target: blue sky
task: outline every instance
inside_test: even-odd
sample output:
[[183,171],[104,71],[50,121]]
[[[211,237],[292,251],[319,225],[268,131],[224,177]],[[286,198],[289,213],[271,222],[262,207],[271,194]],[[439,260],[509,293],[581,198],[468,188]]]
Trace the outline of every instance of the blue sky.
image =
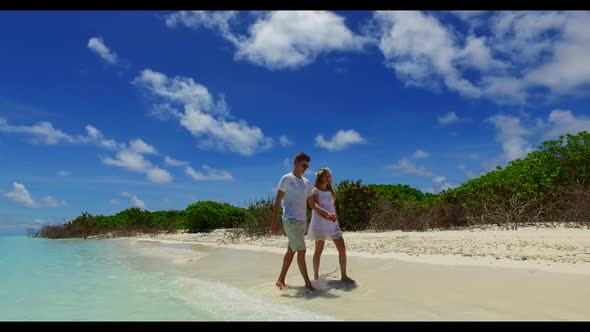
[[290,170],[293,156],[301,150],[313,157],[306,176],[313,182],[316,168],[331,167],[335,181],[362,179],[364,183],[405,184],[431,192],[453,187],[533,150],[544,140],[557,138],[561,134],[590,130],[588,109],[590,74],[590,14],[586,12],[411,12],[331,11],[275,12],[179,12],[134,11],[52,12],[0,12],[0,74],[0,233],[46,223],[61,223],[85,211],[95,214],[112,214],[134,205],[149,210],[180,209],[197,200],[216,200],[241,206],[274,193],[279,177]]

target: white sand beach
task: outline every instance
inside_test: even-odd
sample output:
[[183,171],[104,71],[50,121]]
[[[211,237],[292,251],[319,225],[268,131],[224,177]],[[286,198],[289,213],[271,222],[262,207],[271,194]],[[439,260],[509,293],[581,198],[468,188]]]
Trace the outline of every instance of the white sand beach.
[[[178,270],[200,279],[235,287],[254,297],[279,304],[283,304],[343,320],[586,320],[590,319],[590,230],[575,228],[543,228],[527,227],[514,230],[481,229],[414,232],[345,232],[344,236],[348,250],[348,272],[358,283],[353,287],[340,283],[337,254],[333,243],[327,243],[322,260],[319,280],[313,283],[319,290],[313,294],[305,294],[301,277],[294,260],[286,280],[288,289],[281,291],[274,286],[281,264],[287,241],[286,237],[274,236],[254,240],[243,238],[237,243],[229,243],[223,231],[194,234],[183,233],[125,238],[137,255],[153,260],[158,266]],[[314,243],[308,241],[307,263],[310,274]]]

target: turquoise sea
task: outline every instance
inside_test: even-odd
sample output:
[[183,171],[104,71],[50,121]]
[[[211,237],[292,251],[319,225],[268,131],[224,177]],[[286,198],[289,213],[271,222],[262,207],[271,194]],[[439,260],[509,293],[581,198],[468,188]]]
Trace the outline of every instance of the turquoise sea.
[[123,241],[105,240],[51,240],[27,237],[23,235],[0,235],[0,321],[189,321],[250,320],[254,321],[277,320],[321,320],[326,318],[283,305],[268,303],[249,296],[235,288],[191,278],[168,270],[162,271],[153,268],[143,269]]

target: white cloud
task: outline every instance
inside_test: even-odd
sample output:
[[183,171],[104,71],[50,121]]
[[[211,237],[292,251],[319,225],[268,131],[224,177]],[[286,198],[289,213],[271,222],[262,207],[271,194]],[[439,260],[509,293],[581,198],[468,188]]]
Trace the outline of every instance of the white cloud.
[[485,94],[495,102],[500,105],[504,105],[517,104],[522,105],[526,103],[529,94],[527,90],[526,82],[521,79],[507,76],[491,76],[482,77],[481,87]]
[[135,208],[145,209],[145,203],[140,199],[136,197],[138,196],[134,196],[132,197],[131,198],[131,202]]
[[459,10],[457,11],[451,11],[451,13],[466,21],[470,21],[483,15],[487,13],[487,11],[464,10]]
[[[6,120],[0,118],[0,132],[30,134],[36,136],[32,143],[41,143],[53,145],[62,142],[76,144],[94,144],[99,147],[117,151],[116,158],[99,156],[102,162],[107,165],[122,167],[135,172],[145,173],[152,182],[159,183],[164,183],[172,181],[172,176],[165,170],[154,166],[147,160],[143,156],[143,154],[157,154],[156,148],[139,138],[131,140],[128,144],[122,143],[118,143],[112,139],[105,139],[100,130],[89,124],[85,127],[87,135],[81,135],[75,136],[69,135],[58,129],[54,128],[52,124],[48,122],[44,122],[31,126],[13,126],[8,124]],[[68,175],[63,171],[57,175],[66,176]]]
[[412,157],[412,158],[417,159],[428,158],[430,156],[429,153],[422,150],[416,150]]
[[[482,168],[487,171],[494,169],[496,165],[516,159],[525,157],[530,152],[534,150],[525,137],[529,137],[536,138],[538,142],[551,139],[555,139],[564,134],[576,134],[581,131],[590,131],[590,118],[583,116],[576,116],[569,110],[565,110],[555,109],[550,113],[546,122],[539,118],[531,119],[526,123],[520,118],[514,116],[502,115],[498,114],[487,119],[486,121],[494,124],[497,130],[496,138],[502,145],[503,152],[502,156],[486,161],[482,162]],[[479,155],[471,155],[470,159],[478,159]]]
[[105,44],[102,37],[91,37],[88,42],[88,48],[95,52],[97,54],[104,60],[111,64],[116,64],[118,60],[117,54],[109,49]]
[[432,181],[433,181],[433,185],[434,186],[423,191],[437,194],[445,190],[446,190],[457,187],[459,185],[449,183],[447,182],[447,178],[444,176],[435,176]]
[[131,140],[127,143],[118,143],[114,140],[110,139],[105,139],[102,133],[96,128],[87,124],[86,129],[88,136],[79,138],[84,142],[92,142],[98,146],[116,151],[115,158],[111,157],[98,156],[103,164],[111,166],[121,167],[131,171],[145,174],[149,180],[155,183],[169,183],[173,178],[169,172],[154,165],[143,156],[145,154],[157,154],[157,150],[151,145],[139,138]]
[[146,171],[146,173],[149,180],[155,183],[166,183],[171,182],[173,178],[168,171],[158,167],[154,167],[150,169]]
[[37,207],[37,203],[33,199],[23,184],[16,182],[12,183],[13,188],[12,192],[5,193],[4,195],[14,201],[23,205],[27,207]]
[[457,116],[455,112],[449,112],[444,115],[437,118],[438,123],[442,125],[446,125],[459,122],[460,120],[458,116]]
[[57,175],[64,177],[66,177],[70,175],[71,174],[67,171],[63,170],[59,170],[57,173]]
[[582,116],[577,117],[569,110],[563,110],[555,109],[550,113],[548,121],[549,126],[545,129],[547,130],[543,136],[543,140],[556,139],[561,135],[570,134],[576,134],[582,131],[586,131],[590,132],[590,118]]
[[281,135],[279,139],[281,146],[287,146],[292,144],[292,143],[287,136],[283,135]]
[[392,11],[388,12],[376,12],[374,18],[380,30],[378,35],[379,47],[385,57],[386,65],[394,70],[400,80],[404,81],[407,85],[437,88],[442,82],[450,91],[455,91],[464,96],[475,98],[482,96],[480,89],[469,81],[464,79],[454,63],[457,57],[467,55],[461,54],[461,50],[456,44],[456,37],[443,25],[435,17],[412,11]]
[[316,145],[317,146],[333,151],[342,150],[353,144],[361,144],[366,143],[366,139],[362,137],[355,130],[349,129],[351,130],[339,130],[330,140],[326,140],[321,134],[317,135],[315,139]]
[[475,178],[477,177],[473,171],[469,170],[464,166],[466,165],[460,164],[458,167],[466,177],[466,178],[471,179]]
[[66,206],[67,204],[67,202],[63,200],[58,200],[52,196],[48,196],[44,198],[43,198],[40,203],[39,202],[40,207],[55,207]]
[[130,140],[129,149],[132,151],[141,154],[156,154],[156,151],[154,147],[144,142],[143,140],[139,139],[135,139],[131,141]]
[[[169,172],[159,167],[153,165],[149,160],[145,159],[144,154],[158,154],[155,148],[141,139],[137,138],[132,140],[127,144],[119,144],[112,140],[112,144],[117,150],[115,157],[116,158],[110,157],[99,156],[103,164],[125,168],[130,171],[145,174],[150,181],[154,183],[166,183],[171,182],[173,178]],[[104,142],[105,141],[99,131],[100,142]]]
[[231,25],[238,21],[236,12],[211,12],[195,11],[193,12],[180,12],[172,14],[166,17],[166,25],[172,27],[181,24],[194,29],[202,27],[218,30],[224,38],[233,44],[236,48],[235,59],[240,60],[246,60],[258,65],[273,69],[292,69],[304,66],[312,62],[318,55],[338,51],[348,51],[361,50],[364,44],[368,42],[367,38],[354,34],[346,25],[343,17],[328,11],[277,11],[260,13],[255,21],[248,29],[249,35],[240,35],[230,32]]
[[445,182],[446,181],[446,177],[442,176],[435,176],[433,179],[433,183],[439,185]]
[[292,170],[293,165],[292,164],[290,158],[285,158],[283,161],[283,165],[286,171],[288,171]]
[[117,149],[117,148],[121,149],[123,148],[121,145],[117,144],[115,140],[111,139],[104,139],[99,141],[99,146],[102,147],[109,149]]
[[271,138],[265,136],[260,128],[251,126],[244,121],[231,121],[226,119],[228,109],[224,99],[216,104],[205,86],[194,82],[191,78],[178,77],[170,78],[163,74],[147,69],[141,72],[139,76],[134,79],[132,83],[141,88],[145,89],[154,95],[168,101],[183,104],[184,111],[179,117],[180,124],[196,137],[201,138],[198,146],[203,149],[229,150],[243,155],[250,156],[257,152],[266,150],[272,146],[273,142]]
[[195,181],[209,180],[213,181],[226,180],[232,180],[232,175],[228,171],[215,169],[210,167],[207,165],[202,166],[204,172],[195,171],[192,167],[188,166],[185,169],[186,174],[192,177]]
[[120,201],[116,199],[111,199],[110,202],[111,204],[116,205],[120,204]]
[[140,172],[145,172],[151,167],[151,163],[147,160],[142,155],[135,152],[123,150],[116,153],[116,159],[109,157],[101,157],[103,163],[107,165],[122,167],[127,169],[131,171]]
[[[497,114],[485,120],[488,122],[493,123],[497,131],[496,136],[496,140],[501,144],[503,153],[499,156],[488,159],[481,162],[482,169],[486,172],[493,170],[499,165],[505,164],[513,160],[526,157],[527,154],[533,151],[533,148],[529,142],[529,140],[537,141],[556,138],[561,134],[590,129],[590,122],[588,118],[574,116],[570,111],[554,110],[549,116],[547,123],[538,118],[534,119],[530,119],[526,114],[522,119],[515,116]],[[474,155],[470,159],[478,159],[480,156]]]
[[[588,93],[590,80],[590,62],[585,61],[590,49],[590,36],[584,32],[590,29],[590,12],[547,12],[504,11],[483,13],[463,11],[453,13],[469,24],[466,28],[446,21],[444,14],[437,13],[431,14],[407,11],[376,12],[372,21],[376,27],[374,35],[385,58],[385,64],[394,70],[398,78],[408,86],[416,86],[439,91],[443,87],[469,98],[486,98],[500,105],[525,105],[532,101],[553,100],[557,97],[571,95],[576,96]],[[539,88],[549,89],[549,93],[539,92]]]
[[489,43],[487,37],[478,37],[474,35],[469,35],[465,40],[465,46],[455,54],[455,60],[459,66],[466,68],[474,68],[482,72],[488,71],[492,69],[502,69],[507,68],[506,64],[493,58],[492,51],[487,45]]
[[54,145],[62,142],[71,143],[75,143],[76,139],[60,130],[53,127],[53,125],[49,122],[41,122],[31,126],[17,126],[9,125],[6,119],[0,118],[0,132],[11,133],[20,133],[32,135],[34,137],[32,142],[36,144],[41,144]]
[[297,68],[311,63],[319,54],[337,51],[361,50],[366,40],[355,34],[347,28],[344,22],[344,18],[333,13],[325,11],[276,11],[269,13],[257,21],[249,28],[250,34],[249,38],[241,38],[236,45],[238,49],[236,53],[236,59],[245,59],[259,65],[272,69]]
[[0,132],[13,133],[20,133],[34,136],[32,143],[37,144],[55,145],[60,143],[81,144],[93,143],[100,147],[111,149],[116,149],[121,147],[113,140],[108,140],[104,139],[102,133],[96,128],[90,125],[85,126],[87,134],[86,136],[80,135],[75,136],[64,133],[62,130],[54,128],[50,122],[41,122],[31,126],[15,126],[11,125],[4,119],[0,118]]
[[130,200],[133,206],[140,209],[145,209],[145,203],[135,195],[133,195],[127,192],[123,192],[122,191],[121,196],[130,198]]
[[553,58],[549,61],[527,73],[525,80],[531,84],[539,84],[548,87],[554,92],[561,94],[567,94],[590,83],[590,63],[586,60],[587,56],[590,52],[590,36],[586,33],[590,28],[590,13],[586,12],[571,12],[564,16],[555,17],[558,25],[564,24],[563,33],[563,38],[555,42],[553,46]]
[[93,139],[99,139],[102,137],[102,133],[96,128],[90,125],[87,125],[85,128],[87,131],[89,137]]
[[[502,105],[525,105],[531,101],[549,100],[566,95],[577,95],[589,93],[590,63],[584,59],[590,51],[590,36],[584,32],[590,30],[590,11],[456,11],[450,12],[468,24],[453,24],[445,13],[427,13],[411,11],[378,11],[364,29],[372,32],[372,38],[360,37],[346,26],[342,17],[332,12],[318,11],[279,11],[257,13],[255,23],[249,26],[247,35],[232,34],[230,27],[238,27],[242,23],[236,12],[184,12],[168,15],[167,26],[183,25],[194,28],[204,27],[217,30],[237,48],[235,59],[244,59],[272,69],[295,68],[311,63],[319,54],[336,51],[361,50],[366,43],[377,43],[385,58],[385,65],[394,70],[398,78],[407,85],[440,91],[443,87],[468,98],[485,98]],[[539,93],[538,87],[548,89],[551,93]]]
[[55,207],[66,206],[67,202],[63,200],[58,200],[51,196],[47,196],[40,201],[39,202],[34,199],[33,198],[26,188],[24,184],[16,182],[12,182],[13,190],[4,194],[4,196],[26,207],[33,208]]
[[101,131],[91,125],[87,125],[85,128],[87,132],[88,137],[81,140],[84,142],[94,142],[97,146],[113,150],[116,149],[122,149],[124,146],[111,139],[105,139]]
[[[519,66],[516,70],[518,75],[509,75],[519,77],[519,84],[525,88],[540,87],[548,88],[551,92],[546,94],[547,98],[571,94],[586,90],[590,81],[590,65],[585,59],[590,49],[590,39],[585,32],[590,28],[590,12],[509,12],[499,12],[490,21],[494,36],[491,42],[495,51],[500,56],[508,57],[512,63]],[[522,87],[515,91],[522,95]]]
[[141,71],[139,76],[131,82],[137,86],[144,88],[153,94],[171,102],[176,102],[185,105],[192,105],[198,109],[209,110],[213,104],[213,98],[206,87],[197,83],[191,78],[177,77],[169,78],[164,74],[147,69]]
[[230,117],[230,108],[228,104],[225,99],[225,95],[224,94],[220,94],[216,103],[214,104],[212,113],[226,118]]
[[219,11],[215,12],[194,10],[196,11],[180,11],[166,16],[165,24],[169,27],[175,27],[180,24],[196,29],[202,26],[209,28],[217,28],[220,26],[228,25],[229,21],[233,19],[237,16],[238,12],[234,11]]
[[490,18],[489,25],[492,32],[492,43],[494,50],[504,56],[506,56],[513,62],[521,64],[536,64],[543,53],[551,51],[555,38],[547,38],[547,33],[553,30],[561,30],[565,26],[568,14],[564,12],[501,11]]
[[168,165],[173,166],[180,167],[188,165],[188,162],[186,161],[182,161],[174,159],[168,156],[165,156],[165,163]]
[[[486,98],[500,105],[525,105],[531,101],[555,98],[564,95],[577,95],[587,93],[590,80],[590,63],[584,59],[590,51],[590,37],[584,32],[590,29],[590,12],[472,11],[456,11],[450,12],[468,24],[452,24],[447,14],[409,11],[378,11],[363,29],[371,32],[372,37],[360,36],[349,29],[340,15],[324,11],[282,11],[257,13],[255,22],[249,26],[246,35],[234,34],[230,28],[239,28],[243,23],[237,12],[177,12],[166,17],[167,26],[183,25],[197,29],[203,27],[216,30],[236,47],[235,58],[246,60],[271,69],[297,68],[310,63],[320,54],[337,51],[349,52],[363,49],[363,45],[376,43],[384,56],[386,66],[394,70],[399,80],[407,85],[439,91],[444,88],[468,98]],[[539,93],[539,87],[551,90],[550,94]]]
[[236,20],[238,12],[234,11],[180,11],[166,16],[165,24],[169,27],[175,27],[178,25],[183,25],[190,28],[197,29],[204,27],[210,29],[215,29],[219,30],[224,38],[234,43],[238,42],[237,38],[230,32],[230,23]]
[[121,150],[116,153],[116,158],[99,156],[102,162],[107,165],[115,166],[125,168],[131,171],[145,174],[149,180],[155,183],[169,183],[173,178],[168,171],[152,165],[150,161],[146,160],[143,155],[133,150],[148,151],[152,151],[139,144],[126,149]]
[[164,103],[160,104],[154,104],[151,110],[148,114],[151,116],[163,121],[166,121],[172,118],[180,118],[182,115],[182,113],[167,103]]
[[156,183],[169,183],[173,178],[168,171],[153,165],[149,160],[145,159],[144,154],[157,154],[157,150],[151,145],[139,138],[131,140],[127,143],[118,143],[114,140],[110,139],[105,139],[100,131],[95,127],[88,125],[86,128],[88,135],[87,141],[91,141],[100,147],[116,150],[115,158],[111,157],[98,156],[103,164],[111,166],[121,167],[134,172],[145,174],[150,181]]
[[271,138],[265,137],[261,129],[257,127],[252,127],[243,121],[236,122],[232,121],[219,120],[208,114],[202,113],[187,106],[185,113],[181,121],[181,125],[187,129],[196,137],[205,136],[205,140],[200,142],[199,147],[203,149],[215,149],[220,151],[229,150],[246,156],[250,156],[257,152],[266,150],[272,146],[273,142]]
[[408,158],[403,158],[394,164],[389,165],[385,168],[392,170],[395,175],[402,173],[413,175],[422,176],[433,176],[433,173],[431,171],[427,170],[422,166],[417,166],[410,161]]
[[526,136],[530,136],[532,133],[530,129],[523,127],[519,118],[512,116],[497,114],[485,120],[494,124],[498,132],[497,131],[496,139],[502,144],[502,148],[504,152],[503,159],[505,161],[509,161],[523,157],[533,150],[531,146],[524,138]]

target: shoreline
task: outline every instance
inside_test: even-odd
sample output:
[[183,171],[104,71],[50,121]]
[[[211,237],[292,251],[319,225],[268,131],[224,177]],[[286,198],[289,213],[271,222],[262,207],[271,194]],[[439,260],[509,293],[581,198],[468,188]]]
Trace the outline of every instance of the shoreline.
[[[587,283],[590,264],[583,259],[578,263],[570,263],[564,254],[573,248],[587,248],[589,231],[555,229],[548,231],[529,230],[492,232],[488,231],[436,231],[420,233],[389,232],[385,233],[343,233],[350,248],[365,248],[365,251],[348,251],[348,273],[357,283],[353,287],[339,281],[338,259],[333,243],[326,243],[326,249],[321,261],[320,279],[312,282],[317,291],[310,294],[304,291],[303,282],[294,261],[286,278],[287,289],[279,290],[274,286],[287,242],[286,236],[275,236],[253,240],[244,239],[234,244],[223,243],[223,231],[195,234],[171,234],[117,239],[128,244],[132,255],[144,264],[164,273],[181,271],[183,275],[213,283],[222,287],[234,287],[257,299],[277,305],[284,305],[340,320],[375,321],[518,320],[587,320],[589,316],[586,309],[590,304],[590,287]],[[505,243],[516,252],[537,250],[543,244],[549,251],[531,255],[531,260],[497,259],[484,256],[460,256],[448,254],[447,246],[455,247],[459,250],[469,250],[475,241],[480,248],[471,253],[497,255],[507,251],[497,243]],[[429,255],[420,253],[427,246],[430,252],[438,250],[440,255]],[[311,274],[311,253],[307,252],[306,259],[308,270]],[[539,257],[547,257],[555,260],[547,262]]]
[[[590,274],[590,230],[560,227],[554,228],[525,227],[517,230],[453,230],[418,232],[407,232],[395,231],[378,233],[372,232],[344,232],[348,257],[387,259],[392,259],[409,262],[439,265],[496,267],[503,268],[532,269],[559,273]],[[118,239],[133,241],[141,240],[168,243],[196,244],[219,248],[224,248],[284,254],[287,241],[285,236],[271,236],[251,240],[243,237],[235,243],[229,242],[224,235],[227,230],[217,230],[207,233],[179,233],[123,237]],[[337,252],[332,242],[327,241],[322,255],[337,256]],[[306,239],[308,263],[313,254],[314,242]]]

